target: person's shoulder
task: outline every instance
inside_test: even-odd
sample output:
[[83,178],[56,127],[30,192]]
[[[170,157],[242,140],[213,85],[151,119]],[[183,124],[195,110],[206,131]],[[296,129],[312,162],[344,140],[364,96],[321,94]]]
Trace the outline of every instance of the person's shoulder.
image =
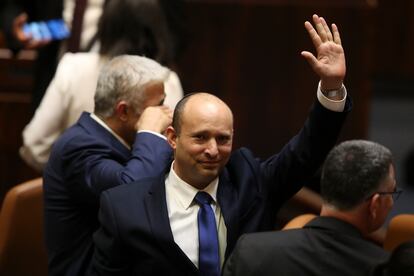
[[90,132],[91,127],[90,126],[93,122],[88,113],[84,111],[81,115],[77,122],[73,125],[65,130],[55,142],[53,148],[57,147],[58,148],[70,145],[76,145],[80,143],[84,145],[84,148],[87,143],[96,144],[101,140],[95,138],[97,136]]
[[75,133],[81,130],[81,129],[86,131],[86,130],[90,129],[92,123],[93,125],[95,122],[91,117],[91,113],[87,112],[82,112],[79,117],[77,121],[71,126],[65,130],[64,134],[67,135],[66,133],[70,133],[75,132]]
[[237,251],[242,254],[245,252],[249,255],[254,251],[254,255],[266,256],[268,253],[272,252],[273,258],[276,254],[281,257],[284,255],[284,252],[289,252],[294,250],[303,246],[303,232],[299,229],[293,229],[286,231],[274,231],[251,233],[242,235],[239,240],[237,244]]
[[68,52],[64,54],[59,62],[58,69],[63,70],[70,70],[83,71],[88,68],[97,68],[99,64],[101,59],[99,54],[94,52],[78,53],[72,53]]
[[[171,70],[170,70],[164,82],[165,87],[166,85],[167,90],[176,90],[174,91],[180,90],[178,91],[182,93],[182,87],[181,82],[177,73]],[[172,91],[168,91],[170,92]]]
[[252,160],[257,159],[254,157],[254,153],[249,149],[245,147],[241,147],[233,151],[230,158],[230,161],[235,161],[241,159],[248,160]]
[[137,195],[138,198],[143,197],[149,193],[151,193],[152,188],[154,184],[158,184],[164,181],[164,176],[160,176],[156,177],[149,177],[143,178],[127,184],[123,184],[109,189],[104,192],[108,196],[112,198],[118,198],[120,199],[128,197],[126,196],[132,194]]
[[[289,230],[278,230],[262,232],[258,232],[246,234],[242,236],[245,243],[246,243],[260,247],[272,246],[282,244],[286,242],[286,239],[297,238],[303,234],[304,229],[293,229]],[[297,240],[293,239],[291,240]]]
[[179,85],[177,84],[181,85],[181,83],[179,77],[176,72],[170,69],[169,74],[168,72],[168,76],[166,80],[167,83],[173,83]]
[[251,150],[247,148],[243,147],[233,151],[227,164],[226,167],[229,171],[235,170],[239,172],[241,168],[246,168],[247,171],[252,170],[257,170],[260,163],[259,159],[256,158]]

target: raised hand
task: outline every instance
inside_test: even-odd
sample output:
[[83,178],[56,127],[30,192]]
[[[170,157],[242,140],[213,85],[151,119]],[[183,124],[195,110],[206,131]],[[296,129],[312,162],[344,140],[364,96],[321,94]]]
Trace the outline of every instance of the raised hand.
[[313,16],[313,20],[315,27],[308,21],[305,22],[305,27],[315,47],[317,54],[317,58],[310,52],[304,50],[301,54],[308,62],[311,66],[313,70],[321,79],[321,90],[324,92],[341,88],[346,72],[346,68],[344,51],[341,42],[340,34],[336,25],[335,24],[331,24],[332,32],[324,19],[315,14]]
[[142,130],[153,131],[162,134],[166,129],[172,122],[172,111],[169,107],[165,106],[150,106],[145,109],[137,123],[136,126],[137,131]]
[[23,30],[23,26],[27,23],[28,17],[26,13],[22,13],[13,19],[12,32],[15,39],[21,43],[25,49],[38,49],[50,43],[52,41],[48,40],[36,40],[31,37],[31,36],[26,34]]

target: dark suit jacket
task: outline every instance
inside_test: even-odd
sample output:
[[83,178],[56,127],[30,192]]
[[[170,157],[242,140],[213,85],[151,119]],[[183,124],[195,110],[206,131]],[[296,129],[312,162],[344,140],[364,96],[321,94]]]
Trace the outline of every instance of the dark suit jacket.
[[89,116],[89,113],[84,112],[78,122],[72,127],[65,131],[53,146],[49,161],[44,172],[45,235],[49,264],[49,275],[82,275],[89,264],[92,256],[93,250],[92,234],[98,227],[98,221],[99,195],[103,190],[124,183],[128,183],[143,177],[159,175],[171,161],[172,151],[166,140],[149,133],[138,133],[131,152],[123,145],[109,132]]
[[375,265],[385,261],[388,257],[388,253],[374,243],[363,238],[358,230],[353,226],[343,221],[328,217],[317,217],[310,222],[302,229],[296,229],[284,231],[249,234],[241,236],[233,253],[228,260],[224,270],[223,276],[244,275],[242,276],[257,275],[331,275],[365,276],[369,274]]
[[[249,150],[244,148],[233,152],[227,165],[220,175],[217,196],[227,229],[227,240],[226,257],[231,253],[237,240],[244,233],[273,229],[276,214],[281,205],[300,189],[308,179],[312,176],[336,141],[346,113],[332,112],[324,108],[317,102],[302,130],[277,154],[262,162],[255,158]],[[105,275],[198,275],[198,270],[174,241],[169,221],[165,195],[164,174],[160,177],[143,180],[124,187],[118,187],[104,192],[101,196],[100,222],[102,227],[94,234],[95,249],[92,274]],[[350,103],[348,99],[345,111],[350,110]]]

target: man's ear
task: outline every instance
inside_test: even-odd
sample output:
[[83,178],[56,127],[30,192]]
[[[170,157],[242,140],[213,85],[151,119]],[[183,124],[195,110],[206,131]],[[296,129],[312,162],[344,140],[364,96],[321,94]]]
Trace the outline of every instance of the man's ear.
[[118,118],[122,121],[127,121],[128,117],[128,111],[129,113],[128,107],[129,107],[127,103],[125,101],[121,101],[117,103],[115,108],[115,112]]
[[176,148],[176,141],[177,137],[175,129],[171,126],[170,126],[166,129],[165,133],[167,140],[171,147],[175,150]]
[[378,214],[378,210],[379,212],[381,202],[380,201],[381,198],[379,194],[375,194],[370,198],[369,205],[369,212],[371,219],[376,219],[376,218]]

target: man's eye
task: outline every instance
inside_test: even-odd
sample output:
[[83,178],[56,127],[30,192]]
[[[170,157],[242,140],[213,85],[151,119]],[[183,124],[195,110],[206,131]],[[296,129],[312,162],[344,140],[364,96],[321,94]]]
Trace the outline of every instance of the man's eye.
[[230,141],[230,137],[226,136],[221,136],[217,138],[218,145],[219,144],[225,144],[229,142]]
[[200,135],[196,135],[193,137],[197,140],[202,140],[206,139],[205,135],[204,135],[198,134]]

